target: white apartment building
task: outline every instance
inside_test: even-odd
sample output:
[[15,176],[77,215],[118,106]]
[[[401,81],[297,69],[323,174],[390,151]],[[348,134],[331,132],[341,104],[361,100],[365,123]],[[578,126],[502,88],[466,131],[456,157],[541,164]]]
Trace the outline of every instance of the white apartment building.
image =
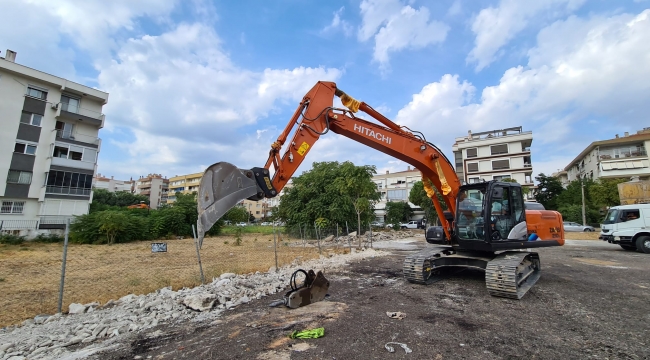
[[409,193],[415,182],[422,180],[421,174],[419,170],[413,169],[409,166],[406,171],[391,173],[387,170],[385,174],[380,174],[373,176],[372,180],[377,186],[378,191],[382,194],[379,202],[375,204],[375,221],[382,223],[386,223],[386,204],[391,201],[395,201],[408,202],[410,206],[414,211],[414,213],[411,220],[421,220],[424,216],[424,211],[419,207],[409,202],[408,201]]
[[98,173],[93,179],[93,189],[104,189],[110,192],[128,192],[133,193],[135,190],[135,181],[131,180],[123,181],[125,180],[117,180],[112,176],[109,178],[105,177]]
[[625,178],[638,177],[642,180],[650,179],[650,163],[646,149],[650,146],[650,127],[646,127],[635,134],[626,133],[620,138],[618,134],[612,139],[592,142],[573,160],[565,168],[567,183],[580,178],[589,178],[593,179],[604,178]]
[[75,215],[87,214],[92,197],[92,180],[96,171],[97,159],[101,144],[98,134],[105,120],[102,110],[108,99],[107,93],[15,63],[16,53],[8,50],[5,57],[0,59],[0,159],[0,226],[3,231],[12,231],[32,238],[41,230],[63,229],[67,219]]
[[162,205],[167,203],[169,186],[169,179],[165,178],[160,174],[149,174],[146,176],[140,177],[136,182],[136,192],[141,195],[147,196],[149,199],[149,205],[151,209],[156,209]]
[[474,133],[470,129],[467,136],[456,138],[453,146],[454,160],[458,178],[465,183],[471,183],[509,178],[513,179],[523,186],[533,187],[533,169],[531,159],[531,146],[533,138],[532,131],[522,131],[522,127],[514,127],[505,129]]

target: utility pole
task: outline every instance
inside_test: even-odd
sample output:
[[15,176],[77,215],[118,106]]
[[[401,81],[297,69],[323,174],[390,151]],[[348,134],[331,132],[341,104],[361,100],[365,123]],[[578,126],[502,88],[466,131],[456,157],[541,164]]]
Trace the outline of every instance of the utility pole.
[[581,178],[581,185],[582,203],[582,218],[583,226],[586,226],[586,217],[585,204],[584,185],[584,178]]

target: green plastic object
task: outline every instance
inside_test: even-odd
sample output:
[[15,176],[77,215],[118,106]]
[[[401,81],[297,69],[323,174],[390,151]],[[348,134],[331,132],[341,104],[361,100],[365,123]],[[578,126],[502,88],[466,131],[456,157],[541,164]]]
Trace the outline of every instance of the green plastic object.
[[308,330],[298,331],[297,330],[293,332],[288,336],[293,339],[299,338],[302,339],[315,338],[319,338],[324,336],[324,328],[322,327],[320,328],[312,329]]

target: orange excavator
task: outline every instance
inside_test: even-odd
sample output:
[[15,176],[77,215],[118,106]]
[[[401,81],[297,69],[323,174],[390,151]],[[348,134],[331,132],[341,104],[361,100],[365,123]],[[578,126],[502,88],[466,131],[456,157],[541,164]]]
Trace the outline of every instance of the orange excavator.
[[[220,162],[212,165],[205,172],[200,184],[198,202],[199,218],[198,222],[199,242],[215,222],[242,199],[259,200],[277,196],[303,161],[319,138],[331,131],[356,141],[408,163],[420,171],[428,194],[441,222],[441,226],[431,227],[427,230],[426,242],[439,245],[406,257],[403,266],[403,274],[409,282],[423,284],[435,282],[456,269],[471,268],[484,270],[487,289],[491,295],[519,299],[538,281],[541,269],[539,255],[529,249],[541,247],[560,246],[564,244],[562,217],[558,212],[546,210],[525,210],[521,186],[516,183],[492,181],[462,185],[451,163],[435,145],[427,141],[422,133],[394,123],[365,103],[354,99],[342,91],[332,82],[318,82],[304,97],[284,130],[273,144],[264,168],[240,169],[230,163]],[[360,109],[380,123],[371,122],[354,116]],[[430,183],[441,194],[448,210],[444,211]],[[333,107],[334,96],[339,97],[345,109]],[[292,132],[292,138],[286,142]]]

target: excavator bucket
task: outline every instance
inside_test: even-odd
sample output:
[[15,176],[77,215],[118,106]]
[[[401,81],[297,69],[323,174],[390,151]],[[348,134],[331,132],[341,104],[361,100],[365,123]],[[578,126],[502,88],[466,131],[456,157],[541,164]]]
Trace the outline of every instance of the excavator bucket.
[[198,220],[197,225],[199,244],[201,246],[206,232],[229,210],[242,200],[259,196],[260,190],[257,184],[255,175],[252,170],[240,169],[230,163],[224,162],[220,162],[212,165],[206,170],[200,182],[197,202],[198,204]]

